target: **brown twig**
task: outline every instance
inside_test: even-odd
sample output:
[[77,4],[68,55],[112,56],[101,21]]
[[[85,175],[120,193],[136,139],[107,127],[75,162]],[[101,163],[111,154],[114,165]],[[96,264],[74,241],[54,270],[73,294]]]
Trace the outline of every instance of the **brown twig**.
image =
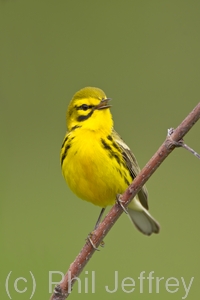
[[[175,142],[175,141],[173,142],[176,148],[177,147],[181,147],[189,151],[190,152],[199,159],[200,159],[200,155],[194,150],[186,144],[185,144],[183,139],[179,140],[181,141]],[[174,128],[170,128],[169,130],[168,128],[168,136],[171,136],[174,131]]]
[[[164,142],[145,166],[130,185],[120,198],[125,208],[129,203],[139,191],[149,178],[156,170],[159,166],[169,154],[173,151],[176,146],[182,146],[178,142],[182,141],[182,139],[186,134],[198,120],[200,117],[200,102],[193,110],[173,132],[170,132]],[[49,300],[64,300],[69,296],[71,292],[72,286],[75,282],[75,278],[79,276],[84,267],[92,256],[95,251],[90,242],[87,241],[86,243],[74,261],[70,266],[68,271],[65,275],[63,280],[60,284],[56,286],[53,294]],[[119,204],[115,204],[111,209],[103,221],[99,225],[97,229],[93,233],[91,239],[93,244],[98,247],[103,239],[115,223],[122,213],[123,211]]]

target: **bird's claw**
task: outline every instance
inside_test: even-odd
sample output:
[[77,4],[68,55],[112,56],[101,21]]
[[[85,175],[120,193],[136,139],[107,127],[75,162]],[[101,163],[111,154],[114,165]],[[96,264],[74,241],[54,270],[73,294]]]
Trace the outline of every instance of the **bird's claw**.
[[86,240],[88,240],[91,245],[92,246],[94,250],[99,251],[100,251],[93,242],[91,238],[93,234],[93,232],[89,233],[89,234]]
[[123,210],[127,215],[128,213],[128,212],[126,208],[124,206],[121,199],[121,195],[119,194],[118,193],[116,201],[118,205],[120,205]]

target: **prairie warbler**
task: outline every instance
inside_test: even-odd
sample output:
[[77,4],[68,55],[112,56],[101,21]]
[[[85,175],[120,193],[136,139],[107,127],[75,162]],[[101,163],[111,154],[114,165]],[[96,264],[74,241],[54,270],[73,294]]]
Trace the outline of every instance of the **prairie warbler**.
[[[117,194],[122,194],[136,176],[140,170],[135,157],[129,148],[113,128],[113,122],[110,108],[109,99],[101,89],[93,87],[86,87],[77,92],[73,97],[68,107],[67,114],[67,131],[62,146],[60,157],[63,175],[68,185],[75,194],[82,199],[104,208],[115,203]],[[147,235],[159,232],[159,223],[148,213],[148,195],[146,187],[144,186],[128,206],[127,210],[130,218],[138,230]]]

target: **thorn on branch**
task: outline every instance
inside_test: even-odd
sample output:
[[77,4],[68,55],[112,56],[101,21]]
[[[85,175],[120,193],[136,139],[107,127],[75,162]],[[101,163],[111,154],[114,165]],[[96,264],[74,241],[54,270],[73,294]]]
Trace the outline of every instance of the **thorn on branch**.
[[199,159],[200,159],[200,155],[190,147],[186,144],[185,144],[183,139],[181,139],[177,142],[172,139],[171,136],[173,134],[174,130],[174,128],[170,128],[169,130],[168,128],[168,135],[167,133],[168,140],[169,144],[168,142],[168,147],[171,148],[172,146],[177,147],[181,147],[189,151],[190,152]]
[[186,144],[184,142],[181,146],[190,152],[199,159],[200,159],[200,155]]

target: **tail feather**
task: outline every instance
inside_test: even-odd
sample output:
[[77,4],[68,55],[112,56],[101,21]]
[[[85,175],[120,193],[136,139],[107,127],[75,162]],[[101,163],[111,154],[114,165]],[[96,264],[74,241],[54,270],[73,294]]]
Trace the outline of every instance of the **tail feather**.
[[128,207],[128,214],[131,220],[139,231],[146,235],[150,235],[153,233],[159,233],[160,227],[158,223],[142,205],[138,199],[137,198],[136,199],[137,195],[131,202]]

